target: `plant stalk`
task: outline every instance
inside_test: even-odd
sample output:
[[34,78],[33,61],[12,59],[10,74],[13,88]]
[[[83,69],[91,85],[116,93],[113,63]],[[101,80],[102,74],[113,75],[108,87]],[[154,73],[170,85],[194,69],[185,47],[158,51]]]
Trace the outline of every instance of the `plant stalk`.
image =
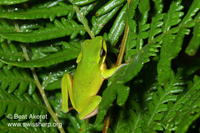
[[[51,107],[51,106],[46,96],[44,89],[40,83],[38,77],[34,68],[30,68],[32,72],[36,85],[39,90],[43,100],[47,108],[47,109],[51,116],[57,124],[58,122],[59,124],[57,125],[61,124],[60,123],[56,113],[55,113]],[[27,53],[26,48],[24,45],[22,47],[24,55],[26,60],[29,61],[30,59]],[[62,133],[65,133],[64,128],[63,130],[62,126],[58,126],[59,131]]]

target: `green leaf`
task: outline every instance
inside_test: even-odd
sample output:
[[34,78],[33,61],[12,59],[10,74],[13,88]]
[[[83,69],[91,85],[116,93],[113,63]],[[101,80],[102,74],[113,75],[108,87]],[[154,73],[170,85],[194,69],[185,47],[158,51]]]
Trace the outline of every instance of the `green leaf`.
[[61,97],[61,93],[56,93],[55,96],[57,97],[53,97],[49,98],[49,101],[52,106],[57,113],[58,113],[58,117],[61,118],[65,118],[65,119],[69,117],[70,115],[67,114],[62,112],[60,109],[62,105],[61,102],[62,104]]
[[123,105],[123,107],[114,108],[114,110],[119,110],[113,113],[115,113],[113,116],[112,124],[112,128],[114,131],[115,132],[121,133],[120,132],[126,133],[130,132],[129,128],[128,127],[128,123],[126,119],[125,120],[126,114],[125,108],[126,109]]
[[[198,22],[194,25],[193,32],[193,36],[189,43],[189,44],[186,49],[185,52],[186,53],[191,56],[195,55],[199,47],[200,43],[198,40],[200,39],[200,30],[199,26],[200,28],[200,23]],[[194,20],[198,20],[200,16],[200,13],[198,13],[198,14],[195,18]]]
[[[151,56],[156,56],[156,52],[158,52],[157,47],[159,47],[159,45],[157,44],[149,44],[145,46],[144,47],[144,48],[139,51],[130,61],[129,65],[127,67],[126,71],[124,75],[118,77],[119,79],[120,80],[124,80],[122,81],[126,82],[130,80],[137,75],[142,68],[144,64],[150,61],[149,58]],[[132,71],[132,68],[134,68],[134,71]]]
[[[177,74],[178,75],[174,75],[173,70],[171,73],[170,81],[164,86],[164,90],[161,86],[157,86],[154,90],[150,90],[153,92],[154,93],[149,93],[149,95],[145,98],[148,99],[147,106],[148,104],[149,113],[145,114],[147,115],[145,121],[146,124],[145,127],[144,131],[147,132],[151,131],[152,129],[162,131],[163,129],[163,127],[156,121],[164,121],[162,120],[166,118],[166,116],[171,117],[168,115],[166,115],[168,111],[168,106],[166,103],[174,102],[177,100],[178,96],[179,93],[183,92],[185,83],[180,79],[183,77],[180,77],[182,71],[180,69]],[[156,88],[156,93],[155,93],[152,91],[155,91]],[[163,112],[165,113],[162,113]]]
[[[0,114],[0,132],[7,132],[68,132],[72,133],[83,132],[91,133],[96,132],[154,133],[161,132],[171,133],[174,132],[192,132],[199,130],[198,123],[199,123],[200,105],[200,80],[199,76],[200,60],[198,52],[199,44],[199,19],[200,0],[186,1],[188,0],[174,0],[170,1],[156,0],[151,1],[147,0],[111,0],[107,1],[85,0],[71,0],[67,1],[59,0],[48,0],[42,1],[6,0],[0,2],[0,77],[0,102],[1,107]],[[108,52],[107,56],[113,63],[122,44],[126,41],[124,60],[126,65],[121,68],[104,83],[102,88],[108,88],[105,90],[100,90],[98,95],[102,95],[102,100],[98,107],[98,112],[97,117],[91,117],[90,120],[79,120],[77,111],[72,109],[71,103],[69,103],[70,112],[63,113],[61,107],[62,103],[60,85],[61,79],[64,73],[74,74],[76,70],[76,64],[75,59],[80,51],[82,42],[87,39],[92,38],[97,35],[103,36],[108,45]],[[14,115],[16,113],[22,115],[47,115],[48,119],[9,119],[8,114]],[[27,123],[38,123],[59,124],[56,126],[45,127],[41,126],[35,127],[30,126],[23,127],[9,126],[8,123],[22,124]],[[184,49],[187,54],[196,56],[188,56],[183,53]],[[125,31],[125,23],[127,27]]]
[[[137,55],[133,57],[128,65],[121,68],[109,79],[108,87],[107,88],[104,92],[102,96],[102,100],[99,106],[99,112],[96,119],[95,124],[99,124],[103,119],[103,118],[106,114],[107,111],[116,97],[116,95],[118,95],[117,100],[118,105],[122,106],[127,99],[128,98],[129,90],[130,88],[126,86],[126,82],[130,81],[131,79],[137,75],[142,68],[145,63],[149,61],[149,56],[155,56],[155,52],[157,52],[157,49],[155,49],[159,46],[154,44],[148,44],[150,45],[146,45]],[[134,72],[132,69],[134,65]],[[124,93],[121,93],[122,92]]]
[[[188,114],[195,111],[192,110],[197,110],[200,105],[200,98],[199,100],[200,94],[199,96],[200,81],[198,76],[194,76],[193,83],[192,81],[188,83],[187,92],[184,92],[184,91],[178,95],[178,96],[175,103],[173,105],[172,103],[168,104],[168,110],[165,114],[163,118],[163,123],[164,121],[167,125],[166,121],[167,122],[174,126],[168,127],[168,131],[169,130],[175,126],[176,126],[174,122],[178,123],[182,123],[182,119]],[[191,123],[187,123],[186,126],[187,126]],[[192,116],[188,118],[192,118]],[[186,127],[185,129],[182,130],[186,130]],[[187,98],[190,97],[190,99]],[[165,126],[167,126],[166,124]],[[178,130],[180,130],[179,128]]]
[[57,47],[50,46],[46,45],[45,47],[44,43],[41,47],[37,46],[38,45],[31,46],[31,51],[33,54],[31,59],[34,60],[40,59],[46,57],[51,53],[58,52],[59,50],[59,48]]
[[192,75],[193,74],[200,69],[200,58],[198,58],[196,59],[184,67],[183,69],[186,76],[186,77]]
[[152,18],[152,19],[149,35],[148,42],[153,40],[154,39],[156,35],[160,34],[162,31],[161,27],[162,27],[164,23],[163,20],[165,14],[163,12],[162,14],[163,7],[163,3],[161,2],[157,2],[156,4],[155,2],[154,14]]
[[78,33],[83,34],[81,35],[85,34],[85,29],[82,25],[78,25],[75,21],[71,20],[68,21],[64,18],[61,19],[62,23],[60,21],[56,20],[55,19],[54,24],[57,26],[51,26],[44,28],[39,29],[32,32],[20,32],[12,33],[14,32],[8,33],[0,33],[0,35],[1,35],[7,39],[13,40],[16,41],[29,43],[33,42],[37,42],[45,40],[48,40],[56,38],[63,37],[67,35],[71,35],[71,39],[72,39],[76,37]]
[[149,0],[141,0],[139,4],[139,8],[140,12],[146,12],[150,10],[150,5]]
[[182,119],[182,120],[179,125],[177,129],[176,128],[175,133],[183,133],[187,132],[189,127],[192,123],[193,122],[199,118],[200,116],[199,111],[200,113],[200,108],[197,108],[198,112],[197,110],[197,114],[193,114],[195,113],[191,114],[189,113],[185,115]]
[[97,35],[108,22],[111,18],[115,15],[122,5],[120,5],[116,7],[111,11],[106,14],[102,15],[103,16],[97,17],[93,16],[92,19],[92,26],[93,24],[92,29],[92,33],[93,31],[94,35]]
[[70,65],[74,63],[75,62],[68,63],[68,64],[64,62],[65,63],[61,63],[47,68],[41,68],[37,70],[38,75],[42,80],[41,85],[42,83],[42,85],[45,89],[46,90],[53,90],[58,89],[60,92],[61,86],[61,79],[64,74],[64,73],[68,72],[66,73],[71,73],[75,72],[75,65]]
[[[1,59],[8,59],[12,61],[23,61],[24,59],[24,54],[22,52],[21,48],[18,46],[14,45],[14,43],[9,42],[9,46],[5,43],[1,43],[0,46],[0,55]],[[5,64],[2,62],[0,62],[0,68],[2,68]],[[12,65],[10,65],[6,67],[8,67],[8,69],[10,69],[12,68]]]
[[129,109],[129,116],[131,116],[128,123],[129,123],[130,130],[133,132],[136,132],[141,133],[142,131],[142,124],[144,124],[144,121],[142,117],[142,111],[140,107],[139,103],[134,100],[131,100],[130,107],[131,107],[133,108]]
[[20,3],[27,2],[29,0],[2,0],[1,2],[0,0],[0,4],[5,5],[19,4]]
[[129,7],[127,13],[128,18],[126,19],[128,19],[128,23],[130,30],[134,32],[136,28],[135,21],[134,22],[133,18],[135,15],[135,11],[136,13],[135,9],[136,9],[139,2],[139,0],[133,0],[129,3]]
[[[175,35],[171,33],[170,34],[166,34],[163,39],[163,45],[161,49],[160,60],[157,67],[158,67],[158,79],[159,83],[163,85],[169,80],[171,68],[171,60],[175,58],[178,54],[180,52],[183,41],[185,34],[189,34],[188,33],[187,29],[181,28],[177,34]],[[178,18],[184,14],[182,12],[178,12],[183,8],[180,4],[180,1],[175,1],[177,2],[172,2],[172,3],[168,12],[164,19],[164,23],[163,28],[164,31],[168,31],[169,30],[171,26],[178,24],[181,20],[182,19]]]
[[[158,79],[160,83],[161,84],[165,84],[169,78],[170,74],[170,72],[171,60],[175,58],[178,54],[180,52],[185,34],[187,34],[187,29],[180,29],[180,30],[176,36],[173,40],[169,46],[169,42],[167,45],[167,40],[164,44],[164,45],[161,50],[161,58],[158,64]],[[166,36],[167,37],[166,40],[171,39]]]
[[24,69],[18,69],[14,67],[12,70],[8,69],[8,67],[4,66],[3,69],[0,70],[0,82],[1,86],[0,87],[2,90],[6,90],[7,88],[8,93],[11,93],[16,90],[16,93],[19,95],[23,94],[29,87],[30,92],[29,90],[30,94],[32,94],[35,90],[36,86],[34,81]]
[[76,5],[84,5],[94,2],[96,0],[74,0],[72,3]]
[[[5,92],[7,91],[0,90],[0,95],[1,103],[2,107],[0,112],[0,116],[4,115],[5,112],[5,116],[10,119],[16,119],[19,117],[15,116],[14,115],[14,114],[21,115],[27,115],[24,117],[19,118],[19,121],[23,121],[31,115],[29,114],[33,114],[36,113],[35,110],[36,109],[38,110],[37,114],[34,115],[41,114],[46,114],[47,112],[46,108],[42,103],[41,101],[38,103],[32,99],[29,95],[25,93],[23,95],[17,96],[19,95],[15,95]],[[32,122],[36,122],[37,119],[31,119]],[[34,97],[36,97],[36,95],[34,92]],[[39,121],[42,121],[42,118],[40,118],[41,120]],[[16,102],[13,102],[14,101]]]
[[[198,12],[200,8],[200,1],[198,0],[194,0],[191,5],[187,13],[184,17],[181,23],[181,25],[183,25],[191,21],[192,20],[192,16],[196,15],[197,11]],[[188,27],[192,27],[194,24],[195,23],[192,23],[188,24]],[[180,7],[176,9],[179,10],[180,8],[184,8],[183,7]]]
[[117,17],[112,27],[111,28],[109,34],[108,32],[108,37],[107,41],[109,41],[112,46],[118,41],[119,37],[123,32],[125,28],[126,22],[126,11],[128,6],[127,4],[125,5],[124,6]]
[[96,16],[100,16],[109,12],[112,11],[112,10],[125,2],[125,0],[111,0],[109,1],[96,12]]
[[73,10],[73,6],[71,5],[66,6],[68,7],[64,6],[55,6],[46,8],[30,9],[23,12],[22,11],[18,12],[0,12],[0,18],[15,19],[33,19],[44,18],[42,19],[50,18],[51,21],[53,21],[55,17],[60,16],[58,17],[66,15],[71,11]]
[[20,61],[15,61],[5,60],[1,59],[2,62],[10,65],[21,67],[28,68],[37,67],[41,67],[53,65],[57,63],[59,63],[73,59],[77,57],[77,56],[80,52],[80,50],[71,51],[65,50],[64,51],[55,53],[50,55],[50,56],[40,59],[36,60],[27,61],[23,61],[19,62]]
[[[100,102],[99,107],[99,112],[97,116],[97,118],[95,122],[96,125],[100,123],[103,119],[107,112],[107,111],[112,104],[112,103],[116,97],[117,94],[119,96],[117,100],[119,101],[117,101],[120,106],[122,106],[127,99],[128,95],[127,95],[129,92],[129,88],[127,87],[122,83],[117,83],[118,81],[117,76],[113,76],[118,74],[115,74],[109,79],[109,81],[108,86],[106,90],[103,92],[101,104]],[[125,66],[121,68],[115,73],[121,73],[126,69],[125,67],[127,66]],[[124,92],[122,94],[120,91],[120,90]]]
[[0,32],[16,32],[17,30],[14,26],[10,26],[5,20],[1,19],[0,30]]

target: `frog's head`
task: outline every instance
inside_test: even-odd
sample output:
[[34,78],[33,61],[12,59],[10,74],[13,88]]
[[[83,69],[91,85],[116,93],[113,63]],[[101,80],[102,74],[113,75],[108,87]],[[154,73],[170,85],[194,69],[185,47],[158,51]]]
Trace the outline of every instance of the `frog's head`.
[[81,61],[96,63],[103,64],[101,63],[105,62],[105,59],[107,54],[107,50],[106,43],[102,36],[99,36],[95,37],[96,38],[90,40],[86,40],[82,45],[82,49],[80,53],[77,58],[77,63]]

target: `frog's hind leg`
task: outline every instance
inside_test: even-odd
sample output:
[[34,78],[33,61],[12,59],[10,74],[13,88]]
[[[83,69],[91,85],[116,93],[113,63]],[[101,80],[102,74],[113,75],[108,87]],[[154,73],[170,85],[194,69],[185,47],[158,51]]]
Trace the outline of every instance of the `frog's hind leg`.
[[67,73],[65,73],[62,79],[61,85],[62,97],[62,109],[64,113],[68,112],[70,110],[74,108],[68,108],[68,100],[70,96],[71,102],[73,107],[75,107],[75,105],[72,91],[73,87],[73,80],[71,76],[72,75],[70,75]]
[[98,113],[98,108],[98,107],[94,109],[96,110],[94,110],[86,116],[81,119],[82,120],[90,118]]
[[86,100],[83,104],[79,110],[80,110],[79,113],[79,118],[83,120],[84,119],[90,118],[91,117],[97,114],[98,112],[98,106],[102,98],[100,96],[96,95],[96,96],[91,97]]

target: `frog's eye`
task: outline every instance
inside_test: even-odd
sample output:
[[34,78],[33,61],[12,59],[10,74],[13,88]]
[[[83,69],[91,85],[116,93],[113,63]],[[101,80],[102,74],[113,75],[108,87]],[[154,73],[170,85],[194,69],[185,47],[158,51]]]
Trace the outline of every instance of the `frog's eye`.
[[100,57],[106,56],[105,55],[105,50],[102,48],[100,52]]

